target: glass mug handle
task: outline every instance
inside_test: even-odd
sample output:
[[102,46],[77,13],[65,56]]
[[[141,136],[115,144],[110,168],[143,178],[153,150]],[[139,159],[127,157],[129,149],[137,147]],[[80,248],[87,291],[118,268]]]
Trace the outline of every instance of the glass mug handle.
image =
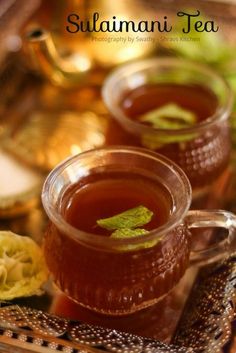
[[185,218],[185,223],[190,230],[194,228],[214,228],[212,227],[223,228],[228,230],[228,234],[225,238],[215,242],[213,245],[206,246],[204,249],[198,250],[192,250],[190,256],[190,263],[209,263],[217,260],[235,251],[236,251],[236,217],[233,213],[222,210],[190,210]]

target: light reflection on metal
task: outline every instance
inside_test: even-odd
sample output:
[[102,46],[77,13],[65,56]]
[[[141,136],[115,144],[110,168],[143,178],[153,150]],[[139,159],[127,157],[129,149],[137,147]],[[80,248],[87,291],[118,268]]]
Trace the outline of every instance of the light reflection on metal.
[[81,113],[74,111],[66,111],[58,113],[52,113],[45,111],[36,111],[28,117],[27,124],[21,126],[9,138],[4,141],[5,148],[29,164],[42,170],[47,171],[52,169],[61,161],[69,156],[100,146],[104,144],[107,125],[107,119],[89,111],[85,111]]
[[[98,69],[106,71],[107,69],[124,62],[146,56],[155,49],[157,42],[154,33],[131,32],[133,31],[110,32],[98,31],[72,33],[66,32],[66,26],[70,23],[66,21],[68,15],[73,13],[79,15],[78,25],[80,20],[85,23],[89,22],[92,26],[94,13],[99,13],[99,23],[102,21],[108,21],[120,23],[120,21],[131,21],[136,22],[153,19],[149,12],[141,4],[137,5],[133,0],[111,3],[106,0],[89,2],[82,1],[69,0],[60,2],[61,6],[57,10],[57,16],[53,16],[53,24],[52,32],[42,28],[30,30],[26,37],[26,43],[32,58],[40,73],[56,85],[64,87],[68,87],[84,84],[100,84],[102,79],[92,72]],[[115,14],[115,21],[113,18]]]
[[[87,77],[86,73],[91,69],[92,65],[91,59],[87,56],[80,54],[73,55],[68,58],[63,58],[59,53],[56,47],[52,38],[51,33],[43,29],[36,29],[27,34],[28,45],[28,49],[34,64],[43,76],[44,76],[55,84],[61,86],[67,87],[74,86],[81,84],[84,84]],[[92,78],[89,79],[92,81]]]
[[81,148],[77,145],[76,144],[72,144],[70,150],[72,155],[75,155],[80,153],[81,152]]

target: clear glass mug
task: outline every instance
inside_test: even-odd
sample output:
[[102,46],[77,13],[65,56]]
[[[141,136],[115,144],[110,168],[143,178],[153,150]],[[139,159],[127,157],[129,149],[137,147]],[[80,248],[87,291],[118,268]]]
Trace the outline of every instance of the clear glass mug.
[[[57,286],[67,295],[81,305],[96,312],[111,315],[124,315],[132,313],[156,303],[176,285],[184,274],[191,261],[204,262],[210,262],[235,250],[236,240],[235,232],[236,216],[226,211],[217,210],[203,211],[189,211],[191,200],[191,186],[184,172],[173,162],[160,155],[141,148],[116,147],[93,150],[82,153],[64,161],[50,173],[45,182],[42,193],[42,200],[44,208],[50,220],[44,239],[44,251],[47,264]],[[150,178],[151,182],[161,183],[170,194],[173,201],[171,215],[166,223],[144,235],[125,239],[116,239],[86,233],[66,222],[60,210],[65,192],[72,184],[76,183],[84,177],[96,173],[102,173],[109,170],[127,173],[134,171],[140,175]],[[215,244],[198,251],[191,250],[192,237],[191,228],[222,227],[228,230],[228,236],[224,239],[216,239]]]
[[[228,119],[231,111],[233,98],[232,92],[227,83],[219,74],[206,66],[177,58],[169,58],[165,57],[151,59],[130,63],[122,66],[112,72],[107,78],[104,83],[102,92],[104,101],[112,116],[127,135],[122,142],[117,142],[120,144],[131,144],[148,148],[166,156],[178,164],[188,176],[195,195],[198,191],[202,192],[223,173],[227,166],[229,161],[231,147],[229,125]],[[147,84],[149,85],[166,84],[197,86],[203,87],[211,95],[217,99],[217,105],[216,109],[212,115],[191,126],[179,129],[172,129],[154,128],[128,116],[127,112],[122,106],[122,101],[127,93]],[[186,100],[190,98],[186,95]]]

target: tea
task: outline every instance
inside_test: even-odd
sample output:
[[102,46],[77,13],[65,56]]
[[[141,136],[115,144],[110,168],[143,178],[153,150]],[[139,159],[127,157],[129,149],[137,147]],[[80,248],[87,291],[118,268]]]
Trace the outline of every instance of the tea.
[[[120,99],[120,106],[127,119],[136,124],[132,132],[132,126],[127,123],[128,129],[125,124],[121,127],[116,123],[112,122],[108,130],[107,139],[107,144],[122,144],[142,146],[156,151],[168,157],[178,164],[185,172],[189,178],[193,188],[196,188],[211,184],[215,180],[222,174],[228,164],[231,146],[230,142],[229,129],[227,121],[222,122],[198,131],[200,124],[208,121],[216,113],[219,103],[217,97],[213,92],[202,85],[196,84],[184,84],[161,83],[157,84],[147,84],[125,92]],[[170,117],[166,116],[166,120],[159,120],[160,126],[155,127],[148,119],[142,119],[147,114],[151,112],[161,112],[157,109],[166,109],[167,115],[169,107],[173,112],[173,108],[180,114],[180,118]],[[195,123],[185,126],[181,118],[181,112],[194,116]],[[163,130],[161,124],[168,123],[169,128]],[[145,127],[149,127],[151,132],[146,133]],[[137,133],[137,122],[139,125],[139,132]],[[180,126],[179,133],[177,128],[178,124]]]
[[122,108],[129,118],[136,120],[138,120],[141,115],[156,108],[164,106],[170,103],[175,103],[176,105],[194,113],[197,119],[196,124],[210,117],[215,113],[218,104],[218,100],[215,94],[203,86],[199,85],[193,85],[168,83],[158,84],[146,84],[126,93],[120,103]]
[[166,223],[170,216],[172,207],[170,195],[164,187],[153,182],[147,178],[131,173],[109,173],[95,174],[83,179],[77,184],[73,185],[66,193],[63,198],[63,202],[61,206],[61,211],[67,222],[76,228],[89,233],[108,236],[112,233],[97,224],[97,220],[107,218],[121,213],[125,211],[136,207],[140,205],[144,206],[153,212],[153,216],[151,220],[144,228],[150,230],[157,228]]
[[[94,248],[68,237],[51,224],[45,238],[45,253],[47,264],[58,286],[68,295],[82,305],[95,311],[117,315],[126,314],[154,303],[177,283],[187,267],[189,251],[189,246],[186,235],[187,231],[184,227],[170,231],[168,241],[145,242],[145,237],[141,245],[121,245],[108,251]],[[148,177],[130,172],[106,172],[102,173],[96,173],[83,178],[78,182],[68,188],[63,194],[58,211],[69,224],[83,232],[96,234],[99,239],[109,237],[112,232],[97,226],[97,220],[113,216],[140,205],[144,206],[153,212],[152,220],[142,227],[149,231],[164,225],[170,219],[174,205],[170,192],[162,185]]]

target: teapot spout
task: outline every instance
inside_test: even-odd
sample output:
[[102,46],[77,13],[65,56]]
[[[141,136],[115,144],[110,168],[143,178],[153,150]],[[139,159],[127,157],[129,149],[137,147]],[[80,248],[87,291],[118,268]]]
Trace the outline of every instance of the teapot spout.
[[73,57],[62,57],[59,53],[56,47],[50,32],[44,29],[38,28],[40,29],[35,29],[29,32],[26,37],[29,51],[34,65],[43,76],[54,84],[64,87],[79,86],[77,85],[83,84],[88,77],[88,73],[93,66],[92,61],[89,57],[81,55],[77,53]]

